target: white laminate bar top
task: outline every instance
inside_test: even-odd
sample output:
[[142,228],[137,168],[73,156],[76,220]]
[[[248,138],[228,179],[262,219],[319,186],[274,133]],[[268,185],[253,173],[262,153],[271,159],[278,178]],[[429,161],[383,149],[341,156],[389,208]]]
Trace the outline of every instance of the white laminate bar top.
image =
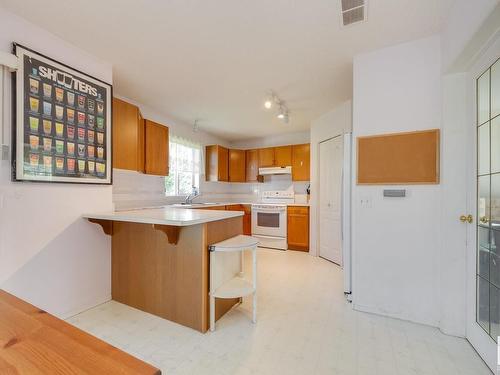
[[162,207],[161,208],[143,209],[124,211],[87,214],[81,215],[87,219],[95,219],[116,221],[142,223],[178,226],[187,226],[222,220],[242,216],[244,213],[240,211],[232,211],[193,209]]

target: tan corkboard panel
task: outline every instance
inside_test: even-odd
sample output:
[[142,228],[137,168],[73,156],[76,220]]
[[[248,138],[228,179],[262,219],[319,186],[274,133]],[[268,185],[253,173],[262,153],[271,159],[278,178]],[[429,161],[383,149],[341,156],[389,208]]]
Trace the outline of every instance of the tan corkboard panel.
[[440,133],[438,128],[430,130],[361,137],[357,137],[357,184],[439,184],[439,162]]

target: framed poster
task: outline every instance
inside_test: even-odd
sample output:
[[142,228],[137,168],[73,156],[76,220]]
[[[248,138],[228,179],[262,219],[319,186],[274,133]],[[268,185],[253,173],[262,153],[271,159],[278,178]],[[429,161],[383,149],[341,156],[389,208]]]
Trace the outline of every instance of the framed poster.
[[15,111],[13,131],[13,180],[18,181],[31,181],[100,184],[112,184],[112,165],[111,161],[112,151],[112,85],[67,66],[18,44],[14,44],[14,52],[19,59],[19,67],[14,76],[14,91]]

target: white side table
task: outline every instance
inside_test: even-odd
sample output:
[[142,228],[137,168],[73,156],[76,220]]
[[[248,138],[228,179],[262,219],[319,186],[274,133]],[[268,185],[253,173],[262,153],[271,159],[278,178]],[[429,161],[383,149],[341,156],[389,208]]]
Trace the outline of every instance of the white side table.
[[[238,235],[236,236],[215,244],[209,246],[210,256],[210,331],[215,331],[215,298],[241,298],[249,295],[253,295],[253,304],[252,321],[256,324],[256,309],[257,305],[256,301],[257,281],[257,250],[258,240],[253,237],[245,235]],[[225,280],[216,277],[217,270],[216,263],[216,257],[218,253],[226,252],[240,252],[240,272]],[[243,252],[248,250],[252,252],[252,280],[248,280],[243,271]]]

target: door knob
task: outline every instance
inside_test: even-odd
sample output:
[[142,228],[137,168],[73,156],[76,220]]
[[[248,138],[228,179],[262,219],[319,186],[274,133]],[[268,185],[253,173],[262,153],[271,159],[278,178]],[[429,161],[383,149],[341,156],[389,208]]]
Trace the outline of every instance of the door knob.
[[460,217],[460,221],[463,222],[471,223],[473,222],[473,218],[472,215],[468,214],[470,215],[461,215]]
[[488,219],[486,216],[482,216],[480,219],[480,222],[484,224],[487,224],[489,220]]

